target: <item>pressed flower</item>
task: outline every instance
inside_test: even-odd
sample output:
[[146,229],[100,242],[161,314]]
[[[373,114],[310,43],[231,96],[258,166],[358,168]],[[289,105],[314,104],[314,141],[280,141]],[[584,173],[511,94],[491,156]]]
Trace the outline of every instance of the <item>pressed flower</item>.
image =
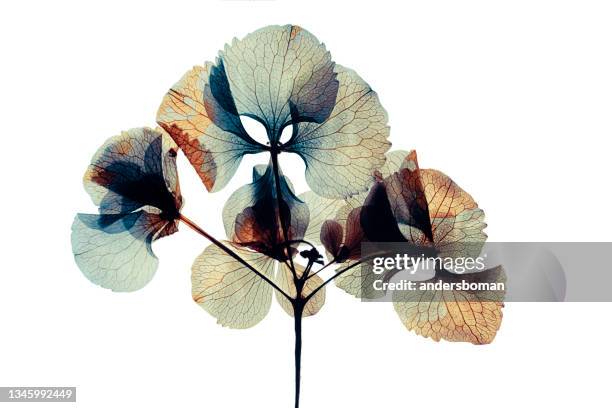
[[[95,154],[84,176],[85,188],[99,209],[99,214],[77,214],[72,226],[72,247],[76,263],[90,281],[115,291],[132,291],[144,287],[154,276],[158,261],[151,248],[154,240],[175,233],[180,221],[211,242],[194,261],[191,274],[193,300],[224,326],[241,329],[255,326],[268,314],[274,293],[281,308],[293,318],[295,335],[295,407],[299,408],[302,335],[302,318],[319,313],[326,300],[326,285],[332,281],[349,294],[372,299],[385,293],[375,289],[370,259],[361,248],[364,243],[402,242],[422,249],[429,254],[453,258],[478,255],[486,238],[484,215],[470,195],[440,171],[419,169],[415,152],[386,152],[390,149],[387,115],[373,89],[355,72],[335,63],[323,44],[309,32],[295,25],[265,27],[225,46],[215,60],[189,70],[165,95],[156,115],[160,129],[134,128],[108,140]],[[492,341],[501,323],[503,302],[498,293],[466,290],[436,290],[427,294],[393,291],[394,307],[405,327],[427,337],[480,344]],[[175,159],[180,148],[208,190],[215,193],[228,184],[246,154],[268,153],[268,164],[254,166],[252,182],[237,189],[228,199],[222,214],[226,240],[217,239],[181,213],[182,202]],[[505,282],[504,270],[499,267],[476,273],[458,275],[439,267],[428,283],[481,282]],[[279,155],[295,154],[305,162],[305,179],[311,190],[298,196],[279,165]],[[260,123],[266,132],[264,140],[248,133],[241,121],[247,117]],[[329,278],[322,278],[326,268],[337,266]],[[384,272],[382,278],[388,282],[397,270]],[[318,251],[324,246],[328,260]]]
[[[304,268],[295,262],[297,244],[302,241],[309,222],[309,211],[307,205],[296,196],[289,180],[281,172],[277,189],[272,164],[255,166],[253,170],[253,182],[238,189],[229,197],[223,210],[223,220],[228,240],[225,244],[272,281],[289,296],[295,297],[297,293],[290,266],[294,266],[301,278]],[[266,316],[272,299],[272,288],[229,254],[220,250],[211,244],[196,259],[192,268],[192,298],[223,325],[234,328],[247,328],[256,324]],[[313,312],[304,316],[315,314],[323,305],[326,291],[322,290],[306,304],[305,309]],[[291,302],[277,290],[276,297],[283,309],[289,310]],[[312,277],[304,288],[311,289],[322,282],[320,278]],[[306,290],[301,293],[302,297],[308,296],[310,292]],[[286,240],[283,223],[286,227]]]
[[99,214],[77,214],[72,226],[72,247],[77,265],[89,280],[103,287],[117,291],[134,291],[146,285],[154,275],[158,261],[151,248],[152,241],[177,232],[179,212],[182,204],[175,162],[177,147],[171,138],[164,132],[146,128],[135,128],[109,139],[95,154],[84,176],[85,189],[99,208]]
[[[348,200],[328,200],[310,195],[306,201],[311,208],[324,206],[336,209],[336,214],[330,219],[323,221],[316,219],[312,222],[322,226],[320,240],[330,255],[341,262],[340,270],[354,263],[365,263],[360,267],[355,267],[335,279],[336,285],[354,296],[368,298],[384,296],[383,291],[373,289],[372,283],[378,279],[390,280],[397,271],[389,271],[382,277],[374,274],[368,262],[363,262],[360,247],[363,242],[404,242],[431,256],[443,258],[474,257],[478,256],[486,240],[484,214],[470,195],[439,170],[419,169],[416,152],[390,152],[387,162],[377,173],[377,179],[368,192]],[[442,290],[434,292],[402,291],[392,292],[395,309],[406,328],[433,340],[467,341],[478,344],[491,342],[500,326],[502,317],[503,294],[478,291]],[[440,268],[428,282],[456,282],[463,280],[470,282],[505,282],[505,274],[501,266],[483,271],[458,275]]]
[[[367,189],[373,179],[373,171],[385,162],[384,154],[389,149],[387,115],[376,94],[355,72],[334,63],[329,52],[313,35],[297,26],[288,25],[265,27],[227,45],[215,62],[197,66],[188,72],[169,90],[158,111],[157,121],[174,139],[194,167],[209,191],[217,191],[225,186],[235,172],[243,156],[264,151],[297,153],[306,163],[306,181],[314,192],[325,197],[346,197]],[[260,122],[266,129],[268,141],[265,145],[256,141],[243,127],[239,116],[247,116]],[[284,142],[280,140],[283,129],[292,126],[291,138]]]
[[282,222],[287,226],[287,241],[297,241],[303,238],[309,222],[309,208],[295,194],[288,178],[280,174],[280,198],[277,194],[272,164],[255,166],[253,170],[253,182],[240,188],[229,197],[224,207],[223,212],[224,225],[227,237],[236,244],[247,247],[281,261],[288,259]]

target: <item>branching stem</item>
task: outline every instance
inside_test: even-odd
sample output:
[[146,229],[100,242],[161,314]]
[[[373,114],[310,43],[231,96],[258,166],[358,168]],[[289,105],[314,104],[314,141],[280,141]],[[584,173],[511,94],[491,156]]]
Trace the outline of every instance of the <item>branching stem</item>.
[[281,289],[271,280],[256,269],[225,244],[212,236],[188,218],[182,214],[180,214],[179,219],[197,233],[203,236],[240,263],[260,277],[290,301],[292,302],[294,299]]
[[317,275],[328,267],[335,263],[336,261],[336,259],[334,258],[320,268],[314,273],[310,275],[309,275],[307,279],[309,279]]
[[304,298],[305,302],[307,302],[320,290],[324,287],[330,282],[349,270],[369,260],[379,256],[379,254],[376,254],[360,259],[354,263],[342,269],[323,282],[323,283],[307,296]]
[[273,171],[275,180],[276,195],[278,211],[278,216],[283,235],[283,239],[286,247],[287,256],[289,259],[290,267],[295,281],[298,278],[293,260],[291,244],[289,240],[289,236],[288,232],[289,226],[286,225],[286,221],[283,215],[282,198],[282,193],[278,160],[279,151],[277,147],[272,147],[270,151]]

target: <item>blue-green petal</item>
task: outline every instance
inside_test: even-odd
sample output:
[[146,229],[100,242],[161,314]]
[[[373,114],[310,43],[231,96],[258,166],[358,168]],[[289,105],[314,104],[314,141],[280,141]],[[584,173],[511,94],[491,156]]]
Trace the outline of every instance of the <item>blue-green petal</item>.
[[83,273],[91,282],[114,291],[127,292],[141,289],[151,280],[157,268],[158,260],[152,251],[151,244],[158,233],[168,227],[169,223],[161,219],[158,214],[154,214],[143,211],[138,211],[127,214],[100,215],[96,214],[77,214],[73,222],[71,239],[73,253],[77,264]]
[[299,154],[306,164],[306,182],[315,193],[328,198],[336,198],[347,197],[367,190],[372,184],[376,170],[385,164],[385,154],[392,144],[388,141],[389,131],[386,112],[380,103],[377,95],[364,80],[352,70],[336,65],[337,78],[340,84],[335,106],[329,117],[322,123],[303,122],[298,124],[293,136],[284,149]]

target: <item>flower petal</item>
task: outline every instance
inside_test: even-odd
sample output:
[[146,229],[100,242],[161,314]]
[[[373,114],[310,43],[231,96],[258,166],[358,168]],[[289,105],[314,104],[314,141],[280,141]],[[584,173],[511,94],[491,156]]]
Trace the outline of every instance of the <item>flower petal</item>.
[[184,153],[209,191],[218,191],[227,184],[237,169],[244,154],[260,152],[261,148],[248,135],[244,129],[231,99],[222,104],[212,97],[212,90],[223,86],[223,81],[216,72],[212,63],[207,63],[205,67],[197,66],[187,72],[166,94],[157,113],[157,121],[172,137]]
[[[373,263],[369,261],[353,267],[341,275],[334,279],[335,285],[349,294],[360,299],[376,299],[384,296],[385,292],[382,290],[375,289],[374,281],[380,280],[381,276],[373,272]],[[357,263],[353,260],[348,260],[338,265],[336,271],[346,268]]]
[[360,211],[360,223],[367,240],[374,242],[404,242],[405,239],[398,225],[398,221],[392,210],[392,205],[389,198],[391,196],[387,187],[384,183],[375,183],[367,197],[363,206]]
[[310,215],[310,218],[307,229],[304,235],[304,239],[316,245],[321,243],[320,239],[321,229],[326,220],[334,220],[338,211],[346,204],[343,199],[331,199],[320,196],[311,191],[308,191],[298,196],[301,201],[305,202],[308,207]]
[[[410,242],[426,246],[433,241],[433,235],[428,208],[428,202],[425,194],[421,177],[421,171],[419,168],[415,151],[411,151],[406,156],[398,168],[394,172],[391,168],[391,174],[384,179],[382,183],[386,190],[390,206],[399,227],[406,239]],[[392,162],[397,163],[397,158]]]
[[98,215],[90,214],[77,214],[72,226],[72,248],[76,262],[83,273],[91,282],[114,291],[126,292],[141,289],[151,280],[157,268],[158,261],[151,249],[151,244],[160,232],[168,230],[170,234],[175,222],[162,220],[158,214],[152,214],[145,211],[139,211],[127,214]]
[[273,142],[278,140],[284,127],[291,122],[310,121],[320,123],[328,117],[334,106],[339,83],[335,80],[334,64],[324,46],[309,32],[297,26],[286,25],[265,27],[250,34],[240,41],[236,39],[220,53],[220,60],[216,65],[223,71],[229,85],[228,89],[221,88],[212,95],[219,100],[232,98],[239,115],[245,115],[257,118],[267,127],[269,139]]
[[[386,160],[383,166],[380,167],[379,170],[381,178],[385,178],[398,171],[403,168],[409,168],[414,171],[414,167],[411,165],[412,157],[416,160],[416,153],[413,151],[395,150],[386,153]],[[416,165],[416,162],[413,164]]]
[[[479,291],[440,290],[442,291],[394,291],[393,296],[395,309],[403,324],[409,329],[420,335],[431,338],[437,341],[444,339],[449,341],[470,342],[474,344],[486,344],[492,342],[501,324],[503,302],[498,293]],[[443,277],[438,276],[429,282],[435,282],[439,280],[446,282],[454,282],[464,279],[470,282],[506,282],[506,277],[502,267],[498,267],[477,273],[454,275],[447,273]]]
[[478,256],[487,236],[483,231],[486,226],[484,222],[484,212],[480,210],[472,197],[441,171],[418,168],[416,153],[412,151],[404,159],[398,169],[383,180],[379,185],[384,185],[392,212],[405,239],[414,244],[422,246],[433,246],[443,256]]
[[169,218],[175,217],[182,204],[177,177],[175,160],[177,148],[169,137],[162,132],[146,128],[135,128],[109,139],[96,153],[84,176],[84,185],[96,205],[100,206],[100,212],[106,214],[125,214],[146,206],[154,207]]
[[344,233],[343,226],[339,222],[332,220],[326,220],[322,225],[320,233],[320,240],[322,244],[325,248],[329,255],[331,259],[336,259],[340,255],[344,238]]
[[443,173],[436,170],[421,170],[421,178],[427,203],[433,234],[433,240],[437,249],[441,252],[441,256],[478,256],[487,237],[483,230],[487,227],[484,221],[484,212],[477,205],[473,198]]
[[321,229],[320,239],[329,254],[339,262],[349,259],[356,260],[360,258],[361,254],[361,245],[364,240],[365,235],[360,218],[361,218],[362,207],[352,209],[351,205],[347,204],[338,211],[334,220],[329,220],[324,223]]
[[281,217],[288,228],[288,240],[295,240],[302,239],[307,228],[309,217],[308,207],[295,195],[289,180],[280,173],[281,187],[281,208],[279,212],[275,180],[272,165],[267,166],[255,166],[253,173],[253,183],[244,186],[235,191],[229,198],[223,210],[223,217],[226,233],[230,240],[279,260],[287,259],[284,241],[284,235],[280,221]]
[[366,190],[374,179],[374,171],[385,163],[385,153],[390,147],[386,112],[381,105],[375,92],[352,70],[336,65],[337,78],[340,84],[335,106],[329,117],[322,123],[305,122],[297,124],[294,137],[286,144],[285,149],[300,154],[306,165],[306,180],[313,191],[320,195],[331,198],[346,197]]
[[[297,292],[293,279],[293,275],[290,269],[285,263],[281,263],[276,278],[276,282],[280,289],[295,299]],[[323,287],[307,302],[303,311],[302,317],[307,317],[317,314],[321,309],[325,302],[325,287]],[[311,294],[314,290],[324,283],[320,276],[316,275],[307,279],[302,291],[302,299]],[[294,313],[293,307],[289,300],[277,291],[275,291],[276,299],[286,313],[293,317]],[[304,272],[304,267],[298,264],[294,264],[296,268],[296,272],[298,277],[302,276]]]
[[[209,245],[196,259],[192,267],[192,295],[194,300],[205,310],[217,319],[218,324],[233,328],[248,328],[254,326],[266,316],[270,308],[272,296],[272,287],[260,277],[237,261],[215,245]],[[273,280],[275,260],[266,256],[231,244],[226,243],[243,259],[268,278]]]

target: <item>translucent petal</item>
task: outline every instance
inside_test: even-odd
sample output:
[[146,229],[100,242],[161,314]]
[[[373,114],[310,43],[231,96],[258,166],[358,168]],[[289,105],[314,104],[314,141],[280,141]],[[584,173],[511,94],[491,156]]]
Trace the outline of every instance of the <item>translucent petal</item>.
[[407,166],[406,162],[410,156],[414,151],[409,152],[402,150],[396,150],[387,152],[385,161],[384,165],[379,168],[379,171],[382,177],[385,178],[398,171],[402,168]]
[[[418,168],[416,153],[413,151],[408,153],[395,172],[393,168],[401,161],[397,157],[390,161],[394,164],[386,170],[392,173],[375,184],[366,200],[365,209],[362,219],[367,224],[363,226],[369,239],[373,241],[394,241],[399,242],[406,240],[417,245],[434,247],[443,256],[457,257],[462,256],[478,256],[487,236],[483,231],[486,226],[484,222],[484,212],[480,210],[472,197],[441,171]],[[404,238],[393,238],[391,233],[394,229],[385,226],[382,220],[388,218],[387,204],[386,200]],[[367,214],[368,208],[374,208]],[[387,194],[382,194],[383,189]]]
[[[346,197],[365,190],[373,180],[375,170],[384,163],[384,153],[389,149],[387,116],[374,91],[353,71],[335,65],[325,47],[311,34],[297,26],[288,25],[265,27],[227,45],[215,63],[193,68],[166,95],[158,112],[157,121],[173,138],[189,159],[209,191],[217,191],[226,184],[235,172],[243,155],[276,148],[300,154],[306,163],[306,179],[314,192],[330,198]],[[266,128],[268,143],[263,144],[250,137],[242,125],[240,116],[246,116],[258,121]],[[292,126],[292,135],[285,144],[279,143],[282,133],[288,126]]]
[[[418,166],[415,152],[411,151],[402,162],[398,169],[385,178],[381,184],[386,190],[390,206],[400,228],[404,232],[409,231],[411,235],[405,235],[406,239],[414,243],[419,243],[424,245],[433,241],[433,235],[428,207],[428,203],[421,177],[421,172]],[[421,235],[424,235],[426,242],[415,241],[416,236],[412,234],[414,231],[406,227],[413,227],[422,233],[418,235],[418,240],[422,239]],[[411,163],[410,168],[404,164]]]
[[286,144],[285,149],[300,154],[306,165],[306,179],[311,189],[318,194],[330,198],[346,197],[366,190],[373,183],[375,171],[384,164],[386,151],[390,148],[389,135],[386,112],[379,102],[377,94],[353,71],[337,65],[336,70],[340,86],[334,108],[330,115],[323,123],[305,122],[296,125],[295,136]]
[[100,212],[106,214],[116,214],[129,213],[145,206],[155,207],[170,218],[175,217],[182,204],[179,188],[175,162],[177,147],[168,136],[161,132],[147,128],[134,128],[109,139],[96,153],[84,176],[84,185],[96,205],[100,206]]
[[295,195],[288,179],[280,174],[281,186],[281,208],[279,212],[275,180],[272,165],[266,166],[255,166],[253,173],[253,182],[240,188],[230,196],[223,210],[223,217],[226,233],[230,240],[279,260],[287,259],[284,241],[284,233],[282,229],[281,217],[288,229],[288,240],[298,240],[302,239],[307,228],[309,217],[308,207]]
[[[272,287],[260,277],[237,261],[215,245],[209,245],[196,259],[192,267],[192,295],[194,300],[205,310],[217,319],[218,324],[232,328],[248,328],[254,326],[266,316],[270,308],[272,296]],[[236,253],[265,276],[273,280],[275,260],[262,254],[227,243]]]
[[[388,160],[384,167],[380,169],[378,179],[373,185],[365,200],[361,194],[348,200],[345,208],[337,213],[334,222],[339,225],[328,224],[324,232],[330,234],[321,241],[327,242],[326,249],[331,252],[338,244],[339,226],[353,226],[351,236],[355,236],[352,247],[358,246],[364,240],[375,242],[409,242],[418,246],[434,248],[440,257],[477,257],[486,239],[484,232],[484,212],[478,208],[473,199],[444,174],[435,170],[419,170],[415,151],[388,154]],[[379,295],[376,293],[369,294],[369,287],[373,280],[381,277],[370,276],[367,267],[359,267],[350,270],[336,280],[336,284],[350,294],[361,297]],[[348,212],[358,212],[358,222],[347,223]],[[358,253],[348,259],[359,259]]]
[[[371,262],[364,262],[363,264],[353,267],[339,276],[334,280],[335,285],[349,294],[360,299],[375,299],[384,296],[384,291],[374,289],[374,282],[382,277],[373,272]],[[336,271],[343,269],[355,264],[355,260],[348,260],[338,265]]]
[[85,188],[99,207],[100,215],[90,214],[78,214],[73,222],[71,240],[76,263],[88,279],[101,286],[117,291],[133,291],[141,288],[149,282],[157,267],[157,260],[150,247],[154,239],[173,234],[177,229],[177,221],[182,202],[176,169],[177,146],[163,130],[154,130],[147,128],[135,128],[109,139],[96,153],[84,177]]
[[309,121],[320,123],[328,117],[334,106],[339,83],[335,80],[334,64],[324,46],[309,32],[297,26],[286,25],[284,26],[269,26],[255,31],[241,40],[234,39],[231,45],[226,46],[217,65],[224,73],[228,86],[212,93],[216,99],[232,99],[239,114],[258,118],[266,127],[271,141],[278,141],[284,126],[291,122],[295,123]]
[[305,202],[309,209],[310,217],[308,227],[304,235],[304,239],[316,245],[321,244],[320,239],[321,229],[325,221],[330,220],[334,220],[338,211],[345,205],[345,201],[341,199],[331,199],[320,196],[310,190],[298,196],[301,201]]
[[163,230],[169,225],[175,223],[162,220],[157,214],[153,214],[143,211],[138,211],[127,214],[98,215],[90,214],[79,214],[75,217],[72,227],[72,248],[76,262],[83,273],[91,282],[114,291],[125,292],[141,289],[150,281],[156,270],[158,261],[151,249],[151,244],[155,237],[157,232]]
[[320,240],[322,244],[330,255],[330,259],[336,259],[336,257],[340,255],[344,238],[344,233],[343,226],[339,222],[332,220],[327,220],[322,224],[320,232]]
[[[297,292],[293,277],[291,270],[285,263],[281,263],[276,278],[276,282],[280,289],[281,289],[291,297],[296,298]],[[307,302],[301,316],[306,317],[317,314],[321,309],[325,302],[325,287],[323,287]],[[302,299],[311,294],[314,290],[323,284],[323,280],[317,274],[307,279],[302,291]],[[275,291],[276,298],[279,303],[285,312],[291,316],[294,316],[293,306],[288,299],[277,291]],[[297,276],[302,277],[304,272],[304,267],[295,263]]]
[[478,256],[487,237],[483,230],[487,227],[484,221],[484,212],[480,210],[472,197],[444,174],[436,170],[421,170],[420,173],[428,208],[433,235],[433,240],[436,248],[441,251],[441,256]]
[[320,239],[327,251],[338,261],[343,261],[347,259],[355,260],[360,258],[361,254],[361,245],[365,237],[365,233],[362,227],[361,216],[362,208],[353,208],[347,204],[339,210],[334,220],[329,220],[324,223],[321,229]]
[[[449,341],[468,342],[475,344],[486,344],[492,342],[501,324],[503,303],[500,294],[483,291],[440,290],[442,291],[393,291],[394,307],[402,322],[407,328],[422,336],[431,338],[437,341],[444,339]],[[469,282],[506,282],[506,276],[501,266],[492,269],[476,273],[457,275],[447,273],[429,281],[455,282],[464,279]]]
[[197,66],[187,72],[166,94],[157,113],[157,121],[172,137],[184,153],[209,191],[218,191],[227,184],[237,169],[244,154],[260,152],[261,148],[248,136],[241,123],[230,95],[227,100],[219,101],[212,97],[212,90],[223,86],[223,82],[212,63],[207,63],[205,67]]

